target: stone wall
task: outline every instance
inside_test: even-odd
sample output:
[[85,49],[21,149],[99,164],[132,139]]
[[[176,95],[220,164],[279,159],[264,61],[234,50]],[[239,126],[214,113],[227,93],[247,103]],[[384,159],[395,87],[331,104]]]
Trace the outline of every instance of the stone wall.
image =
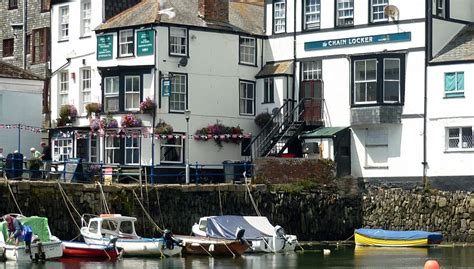
[[408,190],[404,190],[397,188],[386,189],[377,187],[369,187],[362,201],[363,205],[363,226],[369,228],[381,228],[395,230],[418,230],[437,231],[442,232],[446,241],[453,242],[474,242],[474,194],[469,192],[445,192],[433,190],[425,193],[422,189]]
[[[140,198],[143,191],[144,206],[149,209],[150,214],[159,226],[169,228],[176,234],[190,234],[191,226],[203,216],[220,215],[222,203],[222,214],[247,215],[256,215],[245,187],[241,185],[201,186],[161,186],[140,190],[139,186],[104,186],[105,195],[111,212],[138,217],[138,226],[139,234],[148,236],[152,235],[152,225],[145,220],[142,209],[134,197],[133,190]],[[360,198],[340,194],[330,190],[322,190],[305,193],[281,193],[268,191],[265,186],[260,185],[252,188],[252,194],[262,215],[267,216],[273,224],[281,225],[290,234],[295,234],[302,240],[328,240],[345,239],[351,236],[354,227],[361,226],[361,214]],[[45,216],[49,218],[52,232],[60,238],[65,239],[71,239],[78,235],[79,231],[74,224],[59,190],[57,183],[19,182],[11,182],[11,186],[20,207],[24,215],[34,215]],[[70,184],[62,184],[63,188],[73,202],[76,208],[81,214],[86,213],[98,214],[105,212],[101,208],[101,196],[98,186],[92,185]],[[18,212],[5,182],[0,182],[0,215],[12,212]],[[76,220],[80,224],[80,218],[73,212]]]

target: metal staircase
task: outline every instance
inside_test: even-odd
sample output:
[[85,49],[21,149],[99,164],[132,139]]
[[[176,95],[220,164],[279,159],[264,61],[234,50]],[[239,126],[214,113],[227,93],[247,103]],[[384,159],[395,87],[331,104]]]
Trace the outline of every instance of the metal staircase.
[[305,126],[304,122],[300,120],[304,110],[304,105],[307,100],[302,98],[295,106],[293,100],[287,100],[277,111],[273,112],[273,115],[270,121],[263,127],[261,131],[251,142],[245,149],[244,152],[251,148],[252,158],[256,157],[277,156],[283,153],[294,140],[296,140],[303,130]]

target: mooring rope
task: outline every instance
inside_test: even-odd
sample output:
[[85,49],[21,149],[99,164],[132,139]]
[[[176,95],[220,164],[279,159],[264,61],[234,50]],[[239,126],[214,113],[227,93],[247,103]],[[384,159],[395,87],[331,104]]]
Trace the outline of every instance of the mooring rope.
[[15,204],[20,214],[23,215],[23,214],[17,202],[14,194],[10,185],[8,181],[7,175],[5,173],[5,178],[6,184],[9,190]]
[[147,217],[152,224],[156,227],[158,231],[162,233],[163,231],[154,221],[150,215],[148,213],[141,202],[135,191],[136,190],[132,190],[132,191],[134,195],[141,207]]
[[230,252],[233,256],[234,259],[236,256],[232,251],[227,245],[224,241],[224,244],[226,247]]
[[203,244],[198,243],[201,248],[210,256],[212,257],[212,254],[205,249],[202,245]]
[[257,206],[254,200],[249,187],[249,183],[248,185],[247,182],[246,172],[244,172],[243,175],[245,180],[245,184],[250,198],[252,204],[258,216],[261,216],[261,214],[257,207]]
[[67,194],[62,186],[58,180],[59,190],[60,188],[60,190],[64,195],[67,200],[74,210],[76,214],[80,217],[82,216],[75,207],[74,205],[67,195]]
[[107,204],[106,198],[102,188],[102,184],[101,186],[100,182],[97,182],[97,183],[99,186],[100,192],[101,190],[101,195],[102,205],[104,206],[105,212],[105,213],[110,214],[110,212],[109,208]]
[[74,223],[80,232],[80,228],[79,226],[74,218],[74,217],[70,209],[66,199],[64,196],[64,195],[61,191],[61,187],[59,181],[58,183],[60,187],[59,190],[60,188],[60,192],[62,195],[62,199],[63,197],[64,202],[66,205],[66,207]]
[[155,190],[157,198],[158,209],[161,223],[162,227],[166,226],[164,224],[164,222],[163,215],[161,210],[160,199],[159,193],[157,187],[155,187]]

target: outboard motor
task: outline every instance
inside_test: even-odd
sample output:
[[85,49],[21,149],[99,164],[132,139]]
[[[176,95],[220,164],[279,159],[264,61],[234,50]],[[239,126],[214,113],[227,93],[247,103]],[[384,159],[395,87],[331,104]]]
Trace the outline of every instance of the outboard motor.
[[250,245],[250,243],[248,241],[243,238],[245,233],[245,229],[241,228],[243,227],[238,227],[235,234],[236,240],[240,241],[241,244],[245,244]]
[[284,228],[278,225],[275,226],[275,231],[276,235],[280,238],[286,239],[286,233],[284,229],[282,229]]
[[168,249],[174,249],[174,244],[177,244],[178,246],[182,246],[183,242],[182,240],[176,239],[174,237],[171,231],[167,229],[165,229],[163,234],[163,238],[165,242],[165,247]]

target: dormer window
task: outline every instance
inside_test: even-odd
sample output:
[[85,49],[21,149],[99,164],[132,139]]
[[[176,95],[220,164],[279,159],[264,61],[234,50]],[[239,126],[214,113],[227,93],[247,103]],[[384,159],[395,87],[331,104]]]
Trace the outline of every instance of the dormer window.
[[133,30],[123,30],[118,34],[120,35],[119,40],[119,55],[120,57],[129,56],[133,56],[134,52],[134,35]]

